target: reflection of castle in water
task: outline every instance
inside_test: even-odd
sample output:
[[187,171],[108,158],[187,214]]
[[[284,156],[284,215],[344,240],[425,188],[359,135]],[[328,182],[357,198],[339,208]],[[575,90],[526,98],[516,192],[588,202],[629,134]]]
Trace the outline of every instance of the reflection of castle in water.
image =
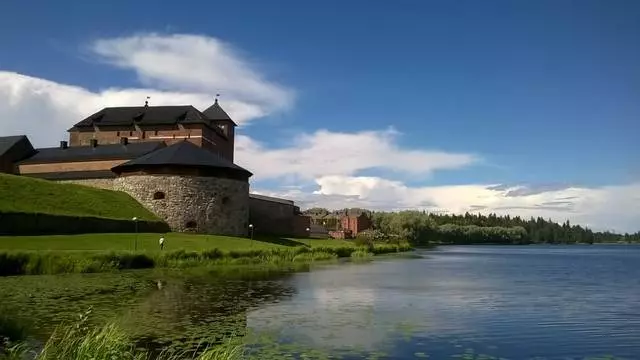
[[292,274],[288,272],[268,272],[253,272],[236,274],[233,278],[208,274],[178,278],[170,277],[156,280],[156,289],[151,291],[140,303],[128,312],[122,322],[125,329],[140,345],[152,349],[161,349],[178,344],[181,349],[218,343],[226,338],[245,335],[247,327],[247,312],[262,305],[290,297],[295,294],[295,289],[286,279]]

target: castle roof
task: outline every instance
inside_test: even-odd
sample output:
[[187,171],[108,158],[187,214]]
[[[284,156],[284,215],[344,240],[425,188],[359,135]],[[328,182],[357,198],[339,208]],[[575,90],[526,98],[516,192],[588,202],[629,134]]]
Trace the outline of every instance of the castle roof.
[[33,148],[26,135],[18,135],[16,136],[10,136],[0,137],[0,156],[1,156],[8,152],[13,148],[17,146],[21,146],[24,153],[29,153],[33,152]]
[[131,172],[143,169],[156,168],[172,168],[170,167],[212,170],[210,173],[215,174],[217,169],[221,172],[230,173],[246,178],[252,176],[252,173],[228,160],[210,151],[199,147],[188,141],[182,141],[150,153],[117,166],[111,169],[116,173]]
[[216,99],[213,105],[203,111],[203,114],[208,118],[212,120],[224,120],[232,122],[234,126],[238,126],[220,106],[217,99]]
[[36,154],[20,162],[19,164],[48,163],[65,162],[92,161],[122,159],[133,159],[142,156],[165,146],[164,142],[160,141],[158,142],[143,142],[123,144],[110,144],[91,146],[75,146],[63,148],[59,147],[51,148],[44,148],[36,149]]
[[107,107],[93,114],[81,121],[75,124],[73,128],[92,127],[95,125],[100,126],[133,126],[134,124],[143,125],[169,125],[193,123],[202,123],[210,125],[210,120],[202,113],[194,107],[190,105],[183,105],[179,106],[148,106],[126,107]]

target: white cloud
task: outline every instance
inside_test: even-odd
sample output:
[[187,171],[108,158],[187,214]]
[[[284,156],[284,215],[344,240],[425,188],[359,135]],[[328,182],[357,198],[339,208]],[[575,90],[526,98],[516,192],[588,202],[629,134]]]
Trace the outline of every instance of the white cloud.
[[257,104],[267,112],[291,106],[294,98],[293,92],[278,85],[267,81],[245,60],[230,45],[212,37],[184,34],[166,35],[150,34],[138,35],[112,39],[98,40],[90,48],[104,60],[113,65],[134,71],[144,85],[165,90],[182,91],[196,91],[209,94],[222,93],[225,98],[238,99]]
[[268,195],[287,197],[298,201],[305,207],[313,207],[317,206],[338,209],[346,207],[361,207],[382,210],[419,209],[457,213],[471,212],[517,215],[527,218],[540,216],[558,221],[564,221],[568,219],[574,223],[585,225],[598,230],[613,230],[634,232],[640,230],[640,183],[595,188],[579,187],[560,188],[544,191],[526,191],[521,187],[503,187],[492,184],[486,185],[465,185],[414,187],[408,187],[401,182],[372,177],[322,176],[315,180],[318,188],[312,195],[298,190],[262,192]]
[[113,39],[98,40],[89,47],[99,59],[136,72],[145,88],[122,88],[114,87],[94,92],[82,87],[59,83],[12,72],[0,71],[0,135],[27,134],[37,146],[55,145],[58,140],[65,138],[65,130],[92,113],[106,106],[131,106],[143,104],[146,96],[150,96],[152,105],[176,105],[191,104],[202,110],[212,104],[216,93],[221,93],[224,107],[239,125],[245,124],[249,121],[276,111],[287,110],[295,97],[291,90],[266,80],[258,73],[232,49],[215,38],[192,35],[168,35],[147,34]]
[[[237,162],[255,173],[253,180],[276,179],[281,183],[292,185],[286,190],[267,190],[262,193],[297,199],[304,206],[321,206],[339,208],[360,206],[375,209],[396,209],[419,208],[443,210],[455,212],[476,211],[550,217],[561,221],[568,218],[575,222],[599,228],[635,231],[640,227],[640,184],[596,188],[566,187],[533,191],[527,188],[496,186],[492,184],[427,187],[408,187],[403,182],[376,177],[361,177],[363,171],[372,169],[395,173],[395,178],[411,177],[416,179],[444,169],[457,169],[481,161],[477,155],[405,148],[399,146],[401,134],[392,129],[349,133],[320,130],[294,137],[287,146],[276,148],[241,135],[236,140]],[[66,131],[71,125],[105,106],[139,105],[150,95],[152,105],[191,104],[201,109],[211,104],[214,94],[223,93],[223,107],[241,124],[276,111],[287,110],[295,99],[293,91],[269,81],[234,49],[214,38],[192,35],[167,35],[147,34],[95,41],[90,48],[100,61],[135,72],[141,81],[141,88],[109,88],[94,92],[80,86],[58,83],[17,73],[0,71],[0,135],[27,134],[36,146],[50,146],[67,137]],[[307,191],[309,184],[315,184],[317,191]]]
[[239,136],[236,141],[236,161],[241,165],[251,169],[260,179],[288,176],[291,181],[310,180],[320,176],[337,175],[353,175],[362,170],[381,168],[412,175],[427,175],[435,170],[454,169],[469,165],[479,160],[476,155],[402,148],[397,144],[399,133],[392,129],[381,131],[365,131],[353,133],[332,132],[327,130],[320,130],[310,134],[304,133],[294,138],[290,146],[276,149],[270,148],[245,136]]

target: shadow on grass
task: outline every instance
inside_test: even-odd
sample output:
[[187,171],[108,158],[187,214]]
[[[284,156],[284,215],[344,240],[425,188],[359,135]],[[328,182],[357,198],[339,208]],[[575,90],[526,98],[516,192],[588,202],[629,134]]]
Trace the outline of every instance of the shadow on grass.
[[299,241],[297,241],[285,238],[279,237],[259,237],[254,240],[258,241],[263,242],[280,245],[292,247],[299,246],[307,246],[307,245]]

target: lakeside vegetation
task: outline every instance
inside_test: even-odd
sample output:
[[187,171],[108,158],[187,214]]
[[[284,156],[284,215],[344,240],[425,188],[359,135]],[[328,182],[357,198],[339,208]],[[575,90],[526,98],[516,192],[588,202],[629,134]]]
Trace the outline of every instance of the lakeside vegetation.
[[[166,249],[160,250],[158,244],[159,234],[97,234],[20,237],[0,237],[0,276],[75,273],[88,273],[105,272],[129,269],[168,268],[176,268],[200,266],[267,264],[280,264],[294,262],[309,262],[351,257],[354,252],[356,257],[362,257],[362,248],[355,243],[343,240],[297,239],[274,238],[252,239],[218,236],[170,233],[165,235]],[[409,251],[411,247],[406,242],[397,244],[376,244],[363,250],[367,253],[379,254]]]
[[[346,211],[350,213],[364,213],[369,215],[373,224],[373,229],[361,235],[379,241],[392,241],[396,239],[405,239],[414,245],[447,244],[583,244],[606,243],[640,243],[640,231],[633,234],[618,234],[610,232],[598,232],[579,225],[574,225],[567,221],[560,224],[540,217],[536,218],[525,219],[518,216],[512,217],[508,215],[500,216],[493,214],[486,215],[466,213],[462,215],[436,214],[423,211],[377,212],[372,212],[365,209],[345,209],[342,213]],[[313,208],[304,213],[320,216],[321,222],[326,222],[331,226],[339,226],[336,221],[331,222],[321,217],[331,214],[330,210],[319,208]]]
[[[0,347],[0,360],[22,360],[26,359],[41,360],[78,360],[82,359],[101,360],[228,360],[255,359],[271,359],[292,358],[294,353],[300,354],[302,359],[319,359],[341,358],[313,349],[298,348],[293,344],[286,347],[274,346],[268,343],[266,338],[255,344],[244,344],[241,337],[229,338],[217,345],[205,344],[195,350],[172,351],[165,350],[155,354],[147,349],[136,347],[134,342],[116,324],[111,323],[98,327],[91,327],[86,323],[87,316],[83,314],[77,323],[59,327],[38,351],[27,343],[23,342],[12,343],[6,342],[4,348]],[[477,353],[472,349],[468,349],[454,357],[464,360],[489,360],[508,359]],[[583,358],[583,360],[617,360],[612,356]],[[429,355],[423,352],[415,352],[414,358],[429,358]],[[384,353],[374,353],[366,359],[378,359]]]

